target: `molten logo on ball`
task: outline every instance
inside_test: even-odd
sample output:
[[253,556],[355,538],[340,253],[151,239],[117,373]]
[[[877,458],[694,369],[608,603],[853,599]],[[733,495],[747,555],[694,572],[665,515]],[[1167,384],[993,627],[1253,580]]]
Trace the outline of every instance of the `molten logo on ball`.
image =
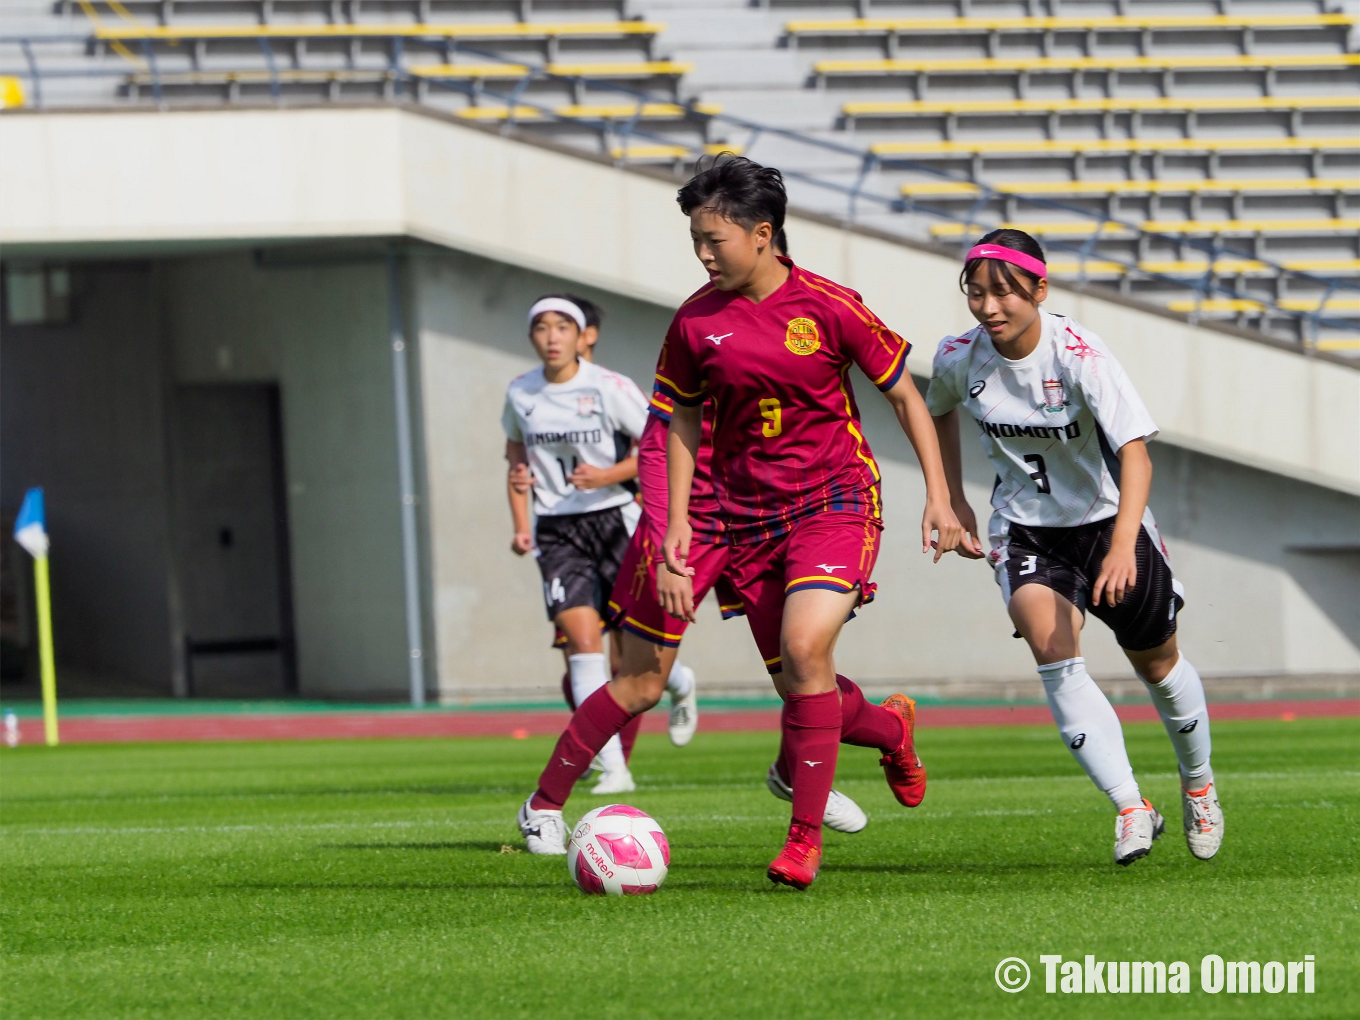
[[640,895],[656,891],[664,881],[670,861],[669,844],[659,824],[644,812],[626,805],[609,805],[589,812],[578,823],[568,847],[568,869],[579,888],[586,893],[596,895]]

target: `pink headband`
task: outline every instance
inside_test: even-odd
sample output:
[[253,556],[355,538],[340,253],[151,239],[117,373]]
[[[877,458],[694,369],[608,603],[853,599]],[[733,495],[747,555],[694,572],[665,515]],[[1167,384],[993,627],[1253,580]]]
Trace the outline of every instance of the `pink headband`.
[[980,244],[973,247],[966,255],[965,262],[980,258],[997,260],[1011,263],[1040,278],[1047,278],[1047,268],[1044,262],[1016,250],[993,244]]

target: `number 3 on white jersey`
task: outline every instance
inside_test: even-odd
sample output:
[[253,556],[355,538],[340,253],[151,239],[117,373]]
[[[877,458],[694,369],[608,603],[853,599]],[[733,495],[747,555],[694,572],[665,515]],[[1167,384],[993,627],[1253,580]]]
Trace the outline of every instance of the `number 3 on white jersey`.
[[1019,575],[1027,575],[1037,572],[1037,555],[1029,555],[1024,558],[1021,568],[1018,572]]

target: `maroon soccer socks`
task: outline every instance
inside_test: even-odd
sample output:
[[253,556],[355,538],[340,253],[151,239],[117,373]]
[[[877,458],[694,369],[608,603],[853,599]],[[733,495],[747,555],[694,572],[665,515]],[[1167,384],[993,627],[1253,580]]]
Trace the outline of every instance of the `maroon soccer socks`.
[[589,696],[574,713],[567,728],[559,738],[549,762],[541,774],[537,791],[530,800],[530,806],[537,810],[561,810],[575,783],[588,769],[593,758],[613,735],[623,730],[635,717],[616,703],[605,685]]

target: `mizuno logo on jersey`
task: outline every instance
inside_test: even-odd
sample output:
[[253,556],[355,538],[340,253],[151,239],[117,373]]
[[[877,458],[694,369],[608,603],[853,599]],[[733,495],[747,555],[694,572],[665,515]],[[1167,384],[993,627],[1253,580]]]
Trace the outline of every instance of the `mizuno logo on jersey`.
[[1074,421],[1064,426],[1019,426],[1006,423],[998,424],[975,419],[982,433],[995,438],[1012,438],[1023,437],[1043,439],[1075,439],[1081,435],[1079,422]]
[[722,340],[729,337],[734,334],[730,331],[728,334],[716,335],[711,334],[705,337],[706,340],[710,340],[716,345],[720,345]]
[[810,761],[804,760],[804,764],[808,765],[810,768],[823,763],[820,761]]
[[845,565],[829,565],[824,563],[816,565],[819,567],[825,572],[829,574],[834,573],[835,570],[840,569],[844,569]]

